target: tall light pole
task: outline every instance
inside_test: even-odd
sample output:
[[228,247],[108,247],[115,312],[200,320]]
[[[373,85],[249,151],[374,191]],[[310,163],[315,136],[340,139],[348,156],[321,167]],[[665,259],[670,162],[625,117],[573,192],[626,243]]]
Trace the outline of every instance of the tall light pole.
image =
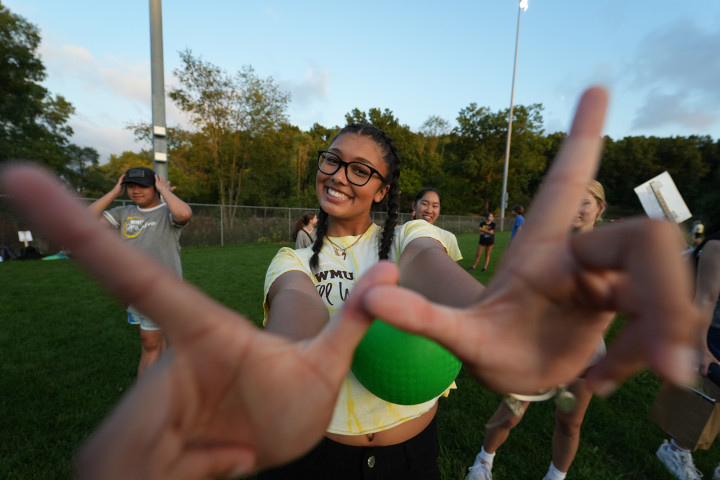
[[504,226],[505,210],[507,206],[508,195],[507,190],[507,182],[509,163],[509,157],[511,141],[512,124],[514,104],[514,93],[519,37],[520,20],[522,11],[526,11],[528,7],[528,0],[521,0],[518,7],[515,50],[514,57],[512,82],[510,104],[508,123],[508,129],[504,165],[501,199],[500,219],[501,231],[504,231]]
[[161,0],[149,0],[150,14],[151,61],[152,129],[153,157],[153,168],[159,176],[168,179],[167,151],[165,107],[164,72],[162,28]]

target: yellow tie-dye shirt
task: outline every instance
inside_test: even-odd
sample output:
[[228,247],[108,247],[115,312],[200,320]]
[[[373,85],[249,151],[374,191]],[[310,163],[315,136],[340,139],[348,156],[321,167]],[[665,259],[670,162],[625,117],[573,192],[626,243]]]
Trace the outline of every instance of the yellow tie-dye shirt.
[[[346,250],[344,254],[336,255],[334,247],[326,240],[320,253],[317,273],[312,273],[308,265],[312,252],[311,247],[300,249],[282,248],[273,259],[266,275],[264,291],[265,299],[273,282],[283,273],[295,270],[304,272],[312,279],[331,316],[339,310],[360,276],[378,262],[378,242],[382,229],[373,223],[356,244]],[[366,434],[385,430],[422,415],[433,407],[437,398],[418,405],[397,405],[378,398],[361,385],[350,371],[342,385],[331,422],[327,431],[331,433],[350,435]],[[462,259],[454,235],[419,219],[396,227],[392,246],[389,255],[389,260],[397,263],[401,253],[412,240],[423,237],[435,238],[443,245],[450,256],[456,261]],[[352,244],[358,237],[332,237],[333,242],[343,248]],[[266,323],[269,309],[265,300],[264,307]],[[454,382],[448,389],[455,388]]]

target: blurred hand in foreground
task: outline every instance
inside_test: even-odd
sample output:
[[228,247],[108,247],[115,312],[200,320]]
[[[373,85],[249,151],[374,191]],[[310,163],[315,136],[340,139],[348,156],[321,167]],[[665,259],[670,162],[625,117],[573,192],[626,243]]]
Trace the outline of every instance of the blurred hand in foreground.
[[[355,348],[371,322],[352,298],[318,337],[296,343],[261,330],[240,315],[225,308],[121,240],[87,212],[85,207],[70,196],[51,175],[37,167],[19,164],[5,168],[0,179],[2,189],[20,209],[51,240],[73,251],[73,258],[113,294],[126,303],[132,304],[156,321],[164,330],[172,347],[157,364],[148,369],[81,450],[76,463],[79,479],[194,479],[243,475],[292,460],[314,447],[328,426],[342,379],[347,375]],[[355,288],[361,294],[366,285],[397,281],[389,267],[364,276]]]
[[475,304],[464,310],[436,305],[412,291],[388,284],[365,290],[363,304],[369,314],[402,328],[434,339],[455,353],[482,384],[498,392],[531,394],[571,381],[584,369],[616,312],[625,315],[629,321],[613,343],[606,357],[589,372],[587,379],[598,394],[608,394],[621,382],[640,369],[648,366],[661,376],[675,382],[690,381],[697,356],[695,340],[702,326],[701,317],[692,302],[689,273],[677,250],[674,229],[667,222],[639,220],[570,236],[571,223],[597,169],[602,143],[601,133],[607,102],[607,93],[601,88],[590,88],[581,98],[572,127],[529,211],[524,228],[505,253],[496,273]]

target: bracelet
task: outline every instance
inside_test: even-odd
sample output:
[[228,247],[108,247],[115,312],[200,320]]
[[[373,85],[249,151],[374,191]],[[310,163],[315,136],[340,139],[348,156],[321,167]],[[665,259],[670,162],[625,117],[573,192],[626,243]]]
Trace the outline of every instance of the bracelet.
[[507,394],[508,396],[518,401],[525,402],[532,402],[548,400],[548,399],[553,398],[557,408],[564,413],[569,413],[574,409],[578,401],[572,392],[568,391],[566,385],[563,384],[549,390],[536,395]]

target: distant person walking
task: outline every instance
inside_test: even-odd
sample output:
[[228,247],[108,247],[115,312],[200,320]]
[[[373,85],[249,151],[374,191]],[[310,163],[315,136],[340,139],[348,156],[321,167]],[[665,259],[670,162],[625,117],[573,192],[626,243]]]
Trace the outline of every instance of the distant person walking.
[[307,247],[313,245],[316,239],[316,227],[318,219],[315,213],[307,212],[297,221],[292,233],[292,238],[296,243],[296,249],[306,248]]
[[475,259],[469,270],[475,270],[479,262],[483,249],[485,249],[485,259],[484,266],[482,270],[484,273],[487,269],[489,264],[490,254],[494,245],[494,239],[495,227],[494,216],[492,213],[488,213],[485,219],[480,224],[479,228],[480,236]]
[[524,207],[521,205],[516,205],[512,207],[512,211],[515,213],[516,217],[511,234],[510,242],[514,239],[515,235],[521,231],[525,222],[524,213]]
[[[189,205],[175,195],[169,181],[155,174],[153,170],[143,167],[133,167],[121,176],[112,190],[89,206],[89,210],[99,216],[101,221],[120,231],[122,239],[129,242],[182,277],[179,240],[182,228],[188,223],[192,216],[192,211]],[[140,331],[141,349],[141,356],[138,368],[138,377],[147,367],[156,362],[166,347],[164,335],[159,326],[132,306],[128,304],[127,309],[129,323],[138,327]],[[106,210],[112,203],[125,192],[134,204],[116,207],[110,210]]]

